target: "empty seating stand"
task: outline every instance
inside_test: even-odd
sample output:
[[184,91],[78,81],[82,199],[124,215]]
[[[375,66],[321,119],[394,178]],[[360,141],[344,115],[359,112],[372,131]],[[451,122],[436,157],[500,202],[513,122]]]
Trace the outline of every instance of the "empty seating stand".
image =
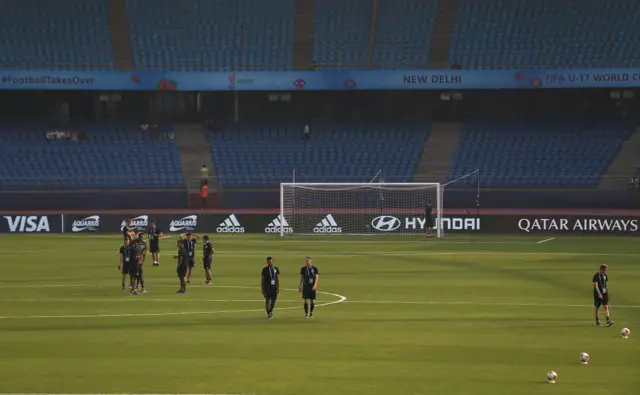
[[372,51],[372,69],[402,69],[423,68],[427,65],[430,46],[438,4],[438,0],[404,0],[400,1],[388,0],[380,0],[376,20],[376,26]]
[[[21,124],[1,124],[0,132],[0,188],[7,189],[44,189],[49,188],[82,189],[163,188],[182,188],[182,175],[179,154],[174,141],[155,141],[149,132],[144,132],[134,125],[109,124],[103,125],[74,125],[57,128],[49,125]],[[47,141],[45,132],[53,130],[72,130],[86,133],[86,141]]]
[[640,25],[638,19],[640,4],[637,0],[576,0],[568,1],[546,0],[460,0],[460,6],[451,44],[450,63],[456,62],[464,68],[542,68],[637,67],[640,63]]
[[[596,187],[600,178],[614,158],[623,143],[633,131],[633,125],[621,122],[553,122],[494,123],[478,122],[464,125],[459,144],[453,157],[448,176],[448,181],[454,180],[479,168],[481,186],[516,187]],[[473,176],[454,184],[456,186],[475,185],[476,180]]]
[[311,125],[311,139],[302,140],[303,125],[242,125],[221,131],[210,132],[211,150],[221,183],[225,186],[276,186],[281,182],[290,182],[295,168],[297,182],[369,182],[380,169],[388,182],[406,182],[411,180],[417,166],[424,142],[428,134],[428,124],[405,125],[375,124],[335,124]]
[[386,0],[322,0],[316,2],[316,32],[314,40],[314,59],[319,69],[357,69],[362,68],[385,69],[407,69],[424,67],[427,63],[432,32],[437,8],[438,0],[406,0],[400,1]]
[[353,0],[318,0],[316,4],[316,30],[314,40],[314,59],[319,69],[350,69],[367,67],[368,54],[373,17],[373,1]]
[[107,15],[107,0],[3,0],[0,18],[0,67],[8,69],[86,70],[113,69],[113,63]]
[[293,36],[295,13],[295,0],[126,0],[135,65],[141,69],[190,71],[235,71],[252,70],[275,71],[291,69],[293,60]]

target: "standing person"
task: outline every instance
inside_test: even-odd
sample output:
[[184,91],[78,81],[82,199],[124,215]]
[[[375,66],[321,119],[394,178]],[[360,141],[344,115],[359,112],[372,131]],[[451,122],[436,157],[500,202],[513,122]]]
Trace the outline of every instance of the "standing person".
[[137,289],[141,287],[143,294],[147,292],[144,284],[143,271],[143,265],[146,258],[147,249],[147,245],[143,238],[143,234],[144,233],[140,232],[136,235],[138,236],[137,240],[138,256],[140,257],[138,263]]
[[187,272],[188,262],[187,264],[188,255],[184,247],[184,241],[180,239],[177,242],[178,254],[173,257],[177,259],[177,274],[180,281],[180,289],[176,292],[182,294],[186,293],[186,282],[185,277]]
[[208,207],[207,206],[208,192],[209,188],[208,185],[204,184],[206,185],[202,185],[200,194],[201,202],[201,210],[203,210]]
[[215,252],[214,248],[209,240],[209,236],[205,235],[203,238],[204,242],[203,247],[203,266],[205,271],[206,279],[205,283],[211,285],[212,275],[211,269],[212,265],[212,258]]
[[310,138],[310,129],[308,125],[305,125],[303,129],[303,139],[305,140],[309,140]]
[[319,280],[319,272],[317,268],[313,266],[311,257],[307,256],[305,259],[305,266],[302,267],[300,271],[300,281],[298,289],[300,293],[301,291],[304,304],[305,318],[309,318],[313,317],[315,305],[316,291]]
[[207,164],[203,164],[201,170],[200,168],[201,186],[209,184],[208,183],[208,181],[209,171],[206,165]]
[[427,200],[425,208],[425,233],[427,237],[431,237],[432,235],[433,223],[434,212],[433,214],[433,208],[431,202]]
[[261,276],[261,287],[263,296],[265,299],[265,308],[268,319],[273,319],[273,312],[279,292],[280,278],[280,272],[278,267],[274,266],[272,257],[266,257],[267,265],[262,269]]
[[137,245],[136,240],[130,240],[129,244],[125,248],[125,266],[129,267],[130,285],[129,287],[131,295],[139,295],[136,291],[136,286],[138,274],[138,262],[139,258]]
[[119,261],[118,268],[121,273],[122,287],[123,292],[126,288],[126,277],[129,273],[130,269],[129,266],[128,261],[125,261],[125,249],[129,244],[129,239],[125,237],[124,244],[120,247],[119,254]]
[[153,262],[153,266],[159,266],[160,263],[159,260],[160,249],[159,244],[159,237],[164,235],[158,230],[155,221],[152,221],[150,229],[148,231],[148,238],[150,245],[150,251],[152,255]]
[[196,243],[200,236],[196,234],[192,233],[184,233],[179,236],[183,241],[183,246],[187,253],[188,258],[187,265],[188,263],[187,279],[187,283],[190,284],[190,279],[192,274],[192,270],[195,265],[195,249]]
[[606,264],[601,264],[598,272],[597,272],[592,279],[594,291],[594,301],[596,325],[601,326],[599,315],[600,306],[602,306],[604,310],[606,318],[606,326],[609,327],[613,325],[614,321],[610,320],[609,298],[608,287],[608,277],[607,273],[608,267]]

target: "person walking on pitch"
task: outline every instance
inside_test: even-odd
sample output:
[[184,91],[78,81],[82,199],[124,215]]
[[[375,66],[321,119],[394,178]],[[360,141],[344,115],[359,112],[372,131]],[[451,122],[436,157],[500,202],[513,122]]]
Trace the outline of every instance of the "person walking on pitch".
[[265,299],[265,308],[268,319],[273,319],[273,312],[279,292],[280,280],[280,272],[278,267],[274,266],[272,257],[267,257],[267,265],[262,269],[261,276],[261,287],[263,296]]
[[601,326],[599,315],[600,307],[603,307],[606,318],[606,326],[609,327],[615,323],[610,318],[608,285],[608,277],[607,272],[608,266],[605,264],[601,264],[599,270],[592,279],[594,291],[594,301],[596,325]]
[[315,305],[316,291],[319,280],[319,272],[317,268],[313,266],[311,257],[307,256],[305,260],[305,266],[302,267],[300,271],[300,281],[298,289],[300,293],[301,291],[304,304],[305,318],[309,318],[313,317]]

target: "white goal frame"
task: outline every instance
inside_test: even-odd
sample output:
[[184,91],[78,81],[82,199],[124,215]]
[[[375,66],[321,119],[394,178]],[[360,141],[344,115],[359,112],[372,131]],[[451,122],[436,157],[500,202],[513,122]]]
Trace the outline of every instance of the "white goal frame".
[[[443,236],[443,195],[444,187],[439,183],[412,182],[402,183],[390,183],[384,182],[354,183],[322,183],[318,182],[312,183],[306,183],[288,182],[280,184],[280,220],[286,222],[285,213],[285,188],[291,188],[294,192],[296,187],[300,187],[312,189],[315,187],[328,187],[335,186],[337,191],[341,190],[356,189],[362,187],[373,188],[377,187],[381,190],[390,187],[421,188],[421,187],[434,189],[436,194],[436,203],[435,212],[436,216],[434,234],[439,238]],[[285,237],[285,226],[280,226],[280,237]],[[347,235],[359,235],[356,233],[350,233]],[[418,231],[415,235],[421,235]]]

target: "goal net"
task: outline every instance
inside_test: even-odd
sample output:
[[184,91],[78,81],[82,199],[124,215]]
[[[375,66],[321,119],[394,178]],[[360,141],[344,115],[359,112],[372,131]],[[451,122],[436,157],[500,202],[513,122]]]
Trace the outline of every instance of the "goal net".
[[[439,183],[282,183],[280,189],[280,205],[282,222],[287,224],[286,231],[284,225],[280,231],[281,236],[293,234],[302,235],[333,235],[337,234],[360,235],[390,234],[409,235],[424,235],[428,228],[433,228],[433,235],[439,237],[443,235],[441,227],[442,201],[441,187]],[[425,216],[429,206],[432,214],[430,218]]]

